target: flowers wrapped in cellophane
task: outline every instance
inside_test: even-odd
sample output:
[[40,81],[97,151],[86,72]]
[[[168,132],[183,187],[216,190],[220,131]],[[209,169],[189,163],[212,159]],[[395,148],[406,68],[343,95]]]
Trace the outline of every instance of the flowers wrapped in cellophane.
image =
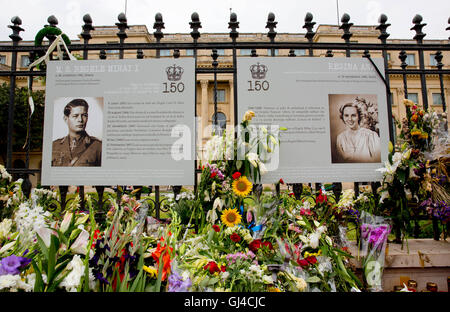
[[363,259],[362,263],[365,281],[366,281],[368,290],[374,292],[378,292],[382,291],[382,276],[385,260],[385,251],[387,243],[387,239],[390,232],[391,227],[384,217],[375,216],[363,211],[361,215],[362,224],[361,227],[361,236],[362,252],[361,254]]

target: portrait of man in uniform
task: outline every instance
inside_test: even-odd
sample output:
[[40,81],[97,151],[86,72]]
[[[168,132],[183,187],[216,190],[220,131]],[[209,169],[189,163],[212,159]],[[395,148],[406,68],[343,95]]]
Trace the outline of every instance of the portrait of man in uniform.
[[102,141],[94,136],[90,136],[86,131],[86,127],[88,122],[88,117],[89,105],[86,100],[78,98],[70,101],[64,108],[63,120],[67,126],[67,135],[61,138],[54,140],[52,146],[52,158],[51,165],[55,167],[97,167],[101,166],[102,147]]

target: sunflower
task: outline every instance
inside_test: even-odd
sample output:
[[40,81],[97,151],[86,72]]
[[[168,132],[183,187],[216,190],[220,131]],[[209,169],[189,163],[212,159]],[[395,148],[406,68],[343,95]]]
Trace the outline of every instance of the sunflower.
[[241,216],[238,212],[236,208],[232,209],[225,209],[221,216],[221,220],[225,225],[229,227],[233,227],[235,225],[240,223],[241,221]]
[[233,181],[232,185],[232,189],[235,194],[239,196],[243,197],[247,196],[250,192],[252,188],[252,184],[245,176],[241,176],[241,177]]

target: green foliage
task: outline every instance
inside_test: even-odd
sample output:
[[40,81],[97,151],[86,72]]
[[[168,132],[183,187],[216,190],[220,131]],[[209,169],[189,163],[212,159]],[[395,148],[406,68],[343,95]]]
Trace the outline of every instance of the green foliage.
[[[27,136],[27,128],[29,111],[28,96],[28,88],[23,87],[15,89],[14,110],[13,141],[13,151],[24,151],[23,147]],[[31,139],[30,150],[41,149],[42,144],[43,126],[44,115],[45,93],[44,91],[33,91],[32,95],[35,107],[34,113],[31,118]],[[3,162],[6,160],[6,150],[8,127],[8,110],[10,98],[10,86],[4,82],[0,87],[0,133],[5,134],[0,137],[0,148],[2,151]]]

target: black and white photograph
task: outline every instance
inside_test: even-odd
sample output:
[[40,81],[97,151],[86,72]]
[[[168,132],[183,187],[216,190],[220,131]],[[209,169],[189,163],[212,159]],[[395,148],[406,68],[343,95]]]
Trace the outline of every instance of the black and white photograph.
[[377,163],[381,162],[380,140],[378,116],[378,111],[377,96],[374,94],[329,94],[329,105],[330,127],[332,163]]
[[59,97],[54,102],[53,131],[52,156],[51,167],[100,167],[102,162],[102,144],[103,122],[103,97],[85,97],[79,98]]

